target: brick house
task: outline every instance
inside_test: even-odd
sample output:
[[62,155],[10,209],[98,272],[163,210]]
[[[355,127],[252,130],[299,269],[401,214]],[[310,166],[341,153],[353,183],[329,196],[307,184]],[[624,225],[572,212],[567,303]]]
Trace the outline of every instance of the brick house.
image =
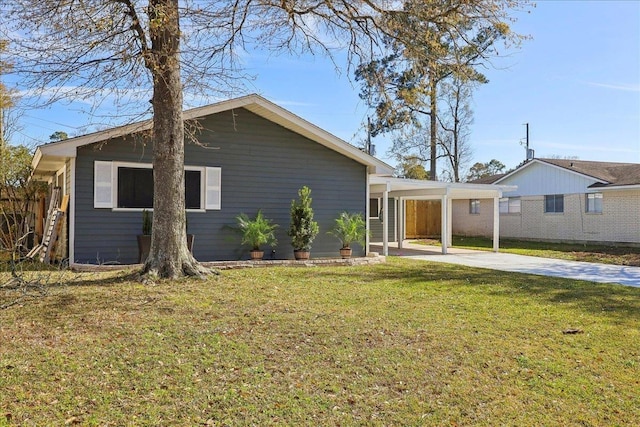
[[[500,237],[546,241],[618,244],[640,244],[640,164],[556,159],[532,159],[507,174],[493,176],[483,180],[484,184],[517,185],[517,190],[504,193],[500,201]],[[454,218],[454,234],[465,235],[490,236],[493,213],[489,199],[455,200],[452,214]]]

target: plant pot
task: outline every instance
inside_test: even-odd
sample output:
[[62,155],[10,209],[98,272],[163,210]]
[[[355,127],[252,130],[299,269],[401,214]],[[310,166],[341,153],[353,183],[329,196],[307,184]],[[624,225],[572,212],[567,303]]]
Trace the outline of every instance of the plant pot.
[[341,248],[340,251],[340,255],[342,259],[350,258],[352,255],[352,249],[350,248]]
[[138,263],[144,263],[148,257],[150,250],[151,239],[151,235],[137,235],[138,249]]
[[294,250],[294,256],[296,260],[308,260],[310,257],[310,251],[300,250]]
[[262,259],[264,255],[264,251],[258,250],[251,250],[250,253],[251,260],[262,260]]

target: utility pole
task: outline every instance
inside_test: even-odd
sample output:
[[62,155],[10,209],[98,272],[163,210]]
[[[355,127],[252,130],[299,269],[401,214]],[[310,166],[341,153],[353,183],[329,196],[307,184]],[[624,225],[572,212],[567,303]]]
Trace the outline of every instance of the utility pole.
[[[525,162],[531,160],[533,157],[533,150],[529,150],[529,123],[525,123],[526,130],[526,134],[524,143],[525,147]],[[523,144],[523,142],[521,139],[520,143]]]
[[367,154],[371,155],[371,121],[370,117],[367,117],[367,144],[366,148]]

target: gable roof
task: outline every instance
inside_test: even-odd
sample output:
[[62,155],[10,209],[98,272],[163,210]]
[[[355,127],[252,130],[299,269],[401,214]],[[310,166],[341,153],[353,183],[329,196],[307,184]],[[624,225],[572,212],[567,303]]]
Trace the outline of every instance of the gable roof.
[[591,186],[614,186],[633,185],[640,184],[640,164],[590,161],[555,159],[541,159],[542,161],[562,168],[580,173],[606,182],[606,184],[595,184]]
[[[368,166],[371,174],[390,175],[394,172],[391,166],[302,118],[256,94],[252,94],[184,111],[183,120],[191,120],[230,110],[241,108],[247,109],[253,113],[337,152],[361,164]],[[138,122],[56,142],[40,145],[36,150],[32,164],[35,175],[45,175],[59,170],[64,163],[65,159],[75,157],[78,147],[105,141],[114,138],[151,129],[153,120]]]
[[521,165],[516,169],[497,179],[493,182],[498,183],[528,167],[533,164],[545,164],[549,165],[596,180],[597,182],[589,186],[589,188],[615,188],[633,186],[640,186],[640,164],[636,163],[603,162],[593,161],[573,160],[559,159],[534,159]]
[[492,184],[494,183],[506,175],[505,173],[501,173],[480,178],[470,181],[467,183],[478,184]]

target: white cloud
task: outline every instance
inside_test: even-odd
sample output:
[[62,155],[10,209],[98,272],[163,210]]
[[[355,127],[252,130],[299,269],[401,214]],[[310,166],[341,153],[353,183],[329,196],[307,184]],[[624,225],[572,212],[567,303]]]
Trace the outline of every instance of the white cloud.
[[612,84],[593,82],[587,82],[588,85],[593,86],[605,88],[614,90],[634,92],[640,92],[640,84]]

